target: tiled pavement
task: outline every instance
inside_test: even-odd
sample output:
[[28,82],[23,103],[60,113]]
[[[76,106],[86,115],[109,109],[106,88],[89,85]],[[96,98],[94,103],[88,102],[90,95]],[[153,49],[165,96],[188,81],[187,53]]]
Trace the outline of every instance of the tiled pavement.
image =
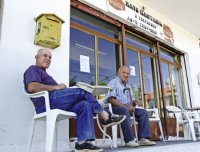
[[[171,141],[166,141],[165,143],[161,141],[157,141],[155,146],[140,146],[136,148],[131,148],[122,146],[118,146],[118,148],[111,149],[110,147],[106,146],[107,147],[103,146],[104,152],[200,152],[200,140],[195,141],[187,140],[169,140]],[[66,152],[74,152],[74,150],[70,150]],[[73,146],[70,148],[74,149]]]
[[140,146],[136,148],[130,148],[122,146],[120,146],[117,148],[116,149],[104,148],[104,152],[137,152],[200,152],[200,140],[199,140],[195,142],[193,141],[167,141],[164,143],[160,141],[159,140],[155,146]]

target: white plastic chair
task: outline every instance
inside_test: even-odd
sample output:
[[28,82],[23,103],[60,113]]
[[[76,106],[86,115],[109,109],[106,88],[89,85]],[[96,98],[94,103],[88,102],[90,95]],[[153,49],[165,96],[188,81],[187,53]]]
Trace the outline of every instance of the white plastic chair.
[[149,117],[149,121],[152,122],[158,122],[159,127],[161,135],[161,137],[164,143],[165,141],[163,132],[162,125],[159,115],[158,110],[157,108],[152,108],[154,109],[146,109],[147,111],[152,113],[151,117]]
[[189,125],[192,138],[193,141],[196,141],[196,136],[195,127],[198,131],[198,135],[199,134],[200,128],[200,117],[198,111],[194,110],[196,111],[186,111],[186,117],[188,121]]
[[[153,117],[150,117],[149,120],[150,121],[158,122],[160,131],[161,132],[161,136],[164,143],[165,141],[163,131],[161,121],[159,116],[158,109],[156,108],[152,108],[154,109],[145,109],[149,112],[152,112],[153,113]],[[136,142],[138,142],[137,127],[138,122],[135,120],[135,117],[133,112],[133,115],[131,117],[131,125],[133,125],[134,129]],[[124,145],[124,141],[123,138],[124,138],[122,130],[120,123],[119,125],[120,133],[121,145]]]
[[[44,97],[45,99],[46,112],[45,112],[38,114],[35,113],[33,119],[32,118],[32,123],[30,135],[28,146],[28,152],[32,151],[31,150],[32,143],[35,129],[36,124],[37,120],[41,119],[46,118],[46,139],[45,148],[45,152],[52,152],[53,150],[53,144],[54,136],[56,121],[66,119],[69,121],[70,118],[76,118],[76,114],[74,112],[70,112],[57,109],[50,109],[49,100],[49,93],[46,91],[44,91],[36,93],[30,94],[25,91],[24,90],[24,94],[28,96],[29,98],[33,98]],[[68,127],[67,127],[68,129],[70,128]],[[67,130],[68,132],[70,131],[68,130]]]
[[[72,118],[76,118],[76,113],[72,112],[70,112],[58,109],[50,109],[49,99],[49,95],[48,91],[43,91],[36,93],[31,93],[33,94],[28,93],[24,90],[23,89],[24,94],[30,98],[33,98],[44,97],[45,100],[46,112],[45,112],[38,114],[35,113],[33,119],[32,118],[32,123],[29,141],[28,146],[28,152],[30,152],[32,144],[34,133],[37,120],[46,118],[46,135],[45,152],[52,152],[53,148],[53,144],[55,131],[56,120],[57,121],[65,119],[68,121],[68,125],[69,123],[69,119]],[[94,91],[94,95],[106,94],[106,93],[110,92],[111,88],[106,86],[93,86]],[[108,140],[111,140],[111,149],[113,145],[113,143],[110,136],[105,133],[101,127],[100,123],[99,122],[98,115],[93,117],[96,119],[101,132],[106,136],[108,137]],[[68,136],[69,134],[69,125],[67,128]],[[103,99],[102,99],[98,101],[102,104]],[[69,138],[68,141],[69,143]]]
[[[135,120],[135,116],[133,111],[131,118],[130,116],[131,122],[131,126],[135,127],[134,128],[135,138],[136,142],[138,142],[137,126],[138,122]],[[124,139],[123,132],[121,126],[121,124],[119,124],[120,136],[121,141],[121,145],[124,145],[125,144]]]
[[179,135],[179,129],[180,125],[182,125],[184,129],[184,135],[185,139],[189,138],[187,137],[189,134],[189,126],[188,126],[189,124],[188,119],[187,119],[185,110],[183,110],[177,107],[173,106],[166,106],[166,108],[169,114],[168,113],[169,117],[174,117],[176,120],[176,135],[178,139]]
[[191,136],[193,141],[196,141],[195,129],[194,128],[196,123],[199,130],[200,126],[199,128],[200,124],[200,118],[198,112],[199,111],[187,111],[174,106],[166,106],[167,109],[170,114],[171,111],[174,115],[176,119],[176,129],[177,137],[179,137],[179,126],[182,125],[183,125],[184,129],[184,135],[185,139],[190,139],[190,134]]
[[[108,108],[110,113],[112,113],[111,105],[110,103],[106,103],[105,100],[105,95],[110,93],[112,90],[113,89],[107,86],[93,86],[93,95],[98,95],[96,96],[100,95],[101,96],[99,100],[98,101],[102,106],[104,108]],[[99,128],[103,135],[103,138],[101,139],[96,139],[96,141],[99,140],[103,140],[103,141],[107,140],[111,142],[111,149],[113,148],[117,148],[116,147],[117,144],[115,138],[116,140],[115,133],[116,128],[115,126],[111,126],[112,128],[112,134],[114,138],[113,139],[109,136],[111,135],[108,135],[104,129],[100,124],[99,119],[97,114],[95,117],[94,115],[94,119],[98,120],[97,121],[97,124]],[[102,146],[105,145],[103,142]],[[103,99],[102,97],[103,95]],[[108,138],[105,138],[106,137]]]
[[[149,121],[156,122],[158,122],[159,127],[161,135],[161,137],[164,143],[165,141],[163,131],[161,121],[159,116],[158,109],[156,108],[152,108],[154,109],[144,109],[148,111],[146,112],[152,112],[152,117],[149,117]],[[135,120],[135,117],[133,112],[133,116],[131,118],[132,122],[131,122],[134,128],[135,135],[136,141],[137,142],[138,142],[137,127],[138,122]],[[121,143],[123,146],[124,142],[123,139],[123,135],[122,130],[120,125],[120,131]]]

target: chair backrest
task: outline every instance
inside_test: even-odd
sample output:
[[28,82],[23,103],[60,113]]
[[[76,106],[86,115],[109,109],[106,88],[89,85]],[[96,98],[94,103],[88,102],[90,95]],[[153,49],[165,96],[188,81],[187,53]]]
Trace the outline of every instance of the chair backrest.
[[166,108],[168,112],[170,117],[174,117],[174,115],[176,119],[179,120],[185,120],[186,118],[186,112],[185,114],[186,111],[182,109],[178,108],[180,107],[172,106],[166,106]]
[[192,119],[196,121],[200,121],[200,117],[198,111],[194,110],[192,111],[187,111],[187,115],[188,119]]
[[28,93],[25,89],[24,87],[23,90],[23,91],[26,96],[30,98],[35,98],[44,97],[45,101],[46,112],[50,111],[51,109],[50,108],[49,99],[49,95],[48,91],[43,91],[35,93]]
[[149,115],[150,120],[157,119],[155,120],[160,120],[159,113],[158,114],[158,109],[157,108],[153,108],[151,109],[146,109],[146,110],[149,114]]

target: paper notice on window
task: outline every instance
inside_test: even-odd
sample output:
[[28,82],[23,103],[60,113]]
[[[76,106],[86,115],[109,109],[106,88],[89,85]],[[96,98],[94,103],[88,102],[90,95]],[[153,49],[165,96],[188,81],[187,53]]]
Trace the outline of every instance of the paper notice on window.
[[89,57],[88,56],[80,55],[80,70],[81,72],[85,72],[90,73],[90,64]]
[[135,67],[133,66],[129,66],[130,68],[130,75],[135,76],[136,76],[135,69]]

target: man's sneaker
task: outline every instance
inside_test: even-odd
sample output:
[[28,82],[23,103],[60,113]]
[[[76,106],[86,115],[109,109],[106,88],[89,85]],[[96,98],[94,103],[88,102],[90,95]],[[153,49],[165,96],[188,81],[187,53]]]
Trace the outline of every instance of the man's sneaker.
[[103,150],[103,149],[93,145],[93,144],[89,142],[85,142],[81,144],[77,143],[75,145],[75,152],[102,152]]
[[156,142],[151,141],[147,139],[143,139],[138,141],[139,145],[143,146],[147,146],[156,145]]
[[124,115],[118,115],[109,113],[109,119],[107,121],[103,121],[102,119],[102,124],[104,127],[108,127],[114,125],[120,124],[121,123],[125,120],[126,116]]
[[140,145],[138,143],[133,140],[131,141],[130,141],[127,143],[125,143],[125,146],[130,147],[138,147]]

